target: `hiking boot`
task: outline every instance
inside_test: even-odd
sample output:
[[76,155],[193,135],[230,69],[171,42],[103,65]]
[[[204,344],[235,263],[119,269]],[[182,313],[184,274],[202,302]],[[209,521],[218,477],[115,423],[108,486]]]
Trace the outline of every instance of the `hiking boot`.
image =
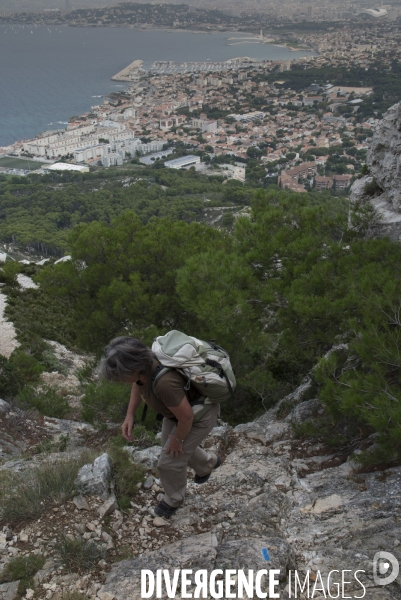
[[170,517],[177,511],[178,507],[173,507],[169,505],[163,500],[161,500],[155,507],[154,509],[154,513],[158,516],[166,518]]
[[[198,484],[202,484],[208,481],[210,477],[211,473],[208,474],[204,476],[199,476],[196,474],[195,473],[194,479],[194,483]],[[221,458],[218,454],[216,465],[213,468],[213,470],[217,469],[221,464]]]

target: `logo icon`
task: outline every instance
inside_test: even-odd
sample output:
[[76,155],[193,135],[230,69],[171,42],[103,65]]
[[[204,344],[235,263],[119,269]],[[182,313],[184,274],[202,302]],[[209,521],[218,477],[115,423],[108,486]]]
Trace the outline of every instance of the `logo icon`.
[[395,581],[399,573],[399,565],[398,561],[394,555],[388,552],[380,551],[375,554],[373,561],[373,577],[376,585],[387,585]]

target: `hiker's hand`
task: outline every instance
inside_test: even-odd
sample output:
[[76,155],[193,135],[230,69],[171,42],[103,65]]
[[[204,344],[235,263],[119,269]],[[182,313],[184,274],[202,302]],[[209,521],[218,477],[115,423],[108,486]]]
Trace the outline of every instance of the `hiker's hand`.
[[179,458],[180,454],[184,454],[182,442],[178,441],[173,435],[169,436],[169,442],[167,447],[165,451],[167,453],[165,454],[169,454],[174,458]]
[[132,434],[132,431],[134,423],[134,416],[126,416],[126,417],[122,425],[122,434],[124,438],[128,441],[133,441],[134,437]]

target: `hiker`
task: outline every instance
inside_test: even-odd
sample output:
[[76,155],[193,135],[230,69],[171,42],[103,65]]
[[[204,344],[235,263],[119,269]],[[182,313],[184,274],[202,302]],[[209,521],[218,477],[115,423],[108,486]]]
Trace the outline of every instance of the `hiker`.
[[[199,446],[215,425],[220,412],[220,403],[204,404],[204,398],[188,381],[184,376],[173,368],[164,368],[151,349],[138,340],[130,337],[117,337],[107,346],[101,364],[101,374],[108,380],[133,384],[126,416],[122,426],[123,437],[130,442],[134,439],[132,432],[136,412],[143,401],[157,413],[163,415],[161,444],[162,450],[158,464],[159,476],[165,492],[164,497],[153,509],[156,515],[168,518],[182,505],[185,497],[188,466],[195,471],[194,482],[198,484],[206,483],[212,471],[221,465],[220,456],[208,453]],[[194,414],[197,410],[198,415],[194,422]],[[167,372],[159,373],[162,369]]]

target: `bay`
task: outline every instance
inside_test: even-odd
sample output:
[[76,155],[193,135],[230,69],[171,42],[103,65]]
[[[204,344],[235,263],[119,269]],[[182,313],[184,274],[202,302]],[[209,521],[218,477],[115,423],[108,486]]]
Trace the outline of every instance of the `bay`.
[[62,128],[71,116],[89,111],[91,106],[102,102],[102,97],[113,91],[125,89],[127,85],[111,81],[111,77],[135,60],[143,60],[145,66],[156,60],[187,61],[217,61],[242,56],[248,56],[256,59],[287,60],[304,56],[306,52],[291,52],[283,47],[266,44],[242,43],[238,45],[227,45],[227,38],[236,35],[231,32],[214,34],[161,30],[143,30],[124,28],[82,27],[55,26],[1,25],[0,33],[0,146],[6,146],[22,139],[29,139],[45,130]]

